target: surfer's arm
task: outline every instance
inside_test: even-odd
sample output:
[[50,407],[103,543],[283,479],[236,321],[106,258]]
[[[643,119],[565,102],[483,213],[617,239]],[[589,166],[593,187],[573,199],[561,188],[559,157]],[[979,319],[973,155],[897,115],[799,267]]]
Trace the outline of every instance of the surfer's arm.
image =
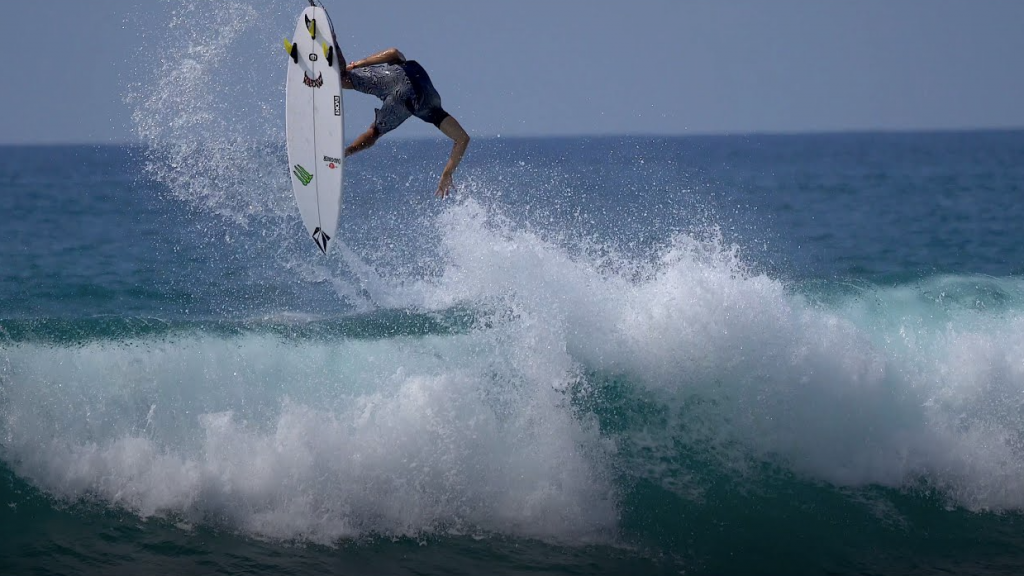
[[406,61],[404,55],[396,48],[389,48],[389,49],[379,52],[361,60],[354,61],[348,64],[346,68],[347,70],[380,64],[385,64],[402,63]]
[[442,121],[438,127],[444,134],[454,141],[449,160],[443,171],[436,195],[442,198],[447,197],[453,186],[453,176],[470,142],[470,137],[455,118],[449,115]]

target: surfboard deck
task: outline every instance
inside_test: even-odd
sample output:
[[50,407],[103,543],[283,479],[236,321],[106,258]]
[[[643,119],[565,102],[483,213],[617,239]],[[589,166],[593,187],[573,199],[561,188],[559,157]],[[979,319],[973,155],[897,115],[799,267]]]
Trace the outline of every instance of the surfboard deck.
[[340,74],[343,63],[334,48],[332,23],[324,8],[310,6],[300,14],[292,37],[283,43],[288,57],[286,87],[286,138],[292,186],[302,220],[310,236],[324,255],[328,254],[336,234],[342,205],[344,164],[343,160],[344,114]]

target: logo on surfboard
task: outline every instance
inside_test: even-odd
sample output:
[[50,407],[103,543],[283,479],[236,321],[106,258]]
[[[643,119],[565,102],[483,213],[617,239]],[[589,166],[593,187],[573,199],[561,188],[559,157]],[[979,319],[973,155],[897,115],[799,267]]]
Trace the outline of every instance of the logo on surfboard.
[[303,186],[307,186],[311,182],[313,178],[313,174],[309,173],[305,168],[300,165],[296,164],[293,168],[293,173],[303,185]]
[[327,242],[331,239],[319,226],[313,231],[312,237],[317,245],[322,251],[325,255],[327,252]]
[[304,74],[303,83],[307,86],[313,88],[319,88],[323,86],[323,82],[322,73],[320,73],[316,79],[313,79],[308,76]]

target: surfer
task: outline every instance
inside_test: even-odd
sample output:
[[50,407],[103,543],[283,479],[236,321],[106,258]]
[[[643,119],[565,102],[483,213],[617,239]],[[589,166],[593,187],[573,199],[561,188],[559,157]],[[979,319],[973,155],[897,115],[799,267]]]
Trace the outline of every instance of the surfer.
[[423,67],[414,60],[407,60],[401,52],[394,47],[360,60],[348,63],[342,75],[342,87],[375,96],[382,100],[382,106],[375,111],[375,120],[368,130],[357,137],[344,151],[346,157],[370,147],[383,135],[394,129],[412,115],[434,125],[454,142],[450,157],[442,173],[436,194],[440,199],[448,196],[453,186],[453,175],[461,160],[470,141],[470,137],[455,118],[441,107],[441,98]]

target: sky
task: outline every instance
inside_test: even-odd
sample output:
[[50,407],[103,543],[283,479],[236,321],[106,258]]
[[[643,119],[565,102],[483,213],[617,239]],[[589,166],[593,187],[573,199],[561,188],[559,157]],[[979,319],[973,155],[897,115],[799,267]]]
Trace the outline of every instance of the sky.
[[[384,2],[325,0],[347,58],[354,59],[393,45],[426,67],[443,97],[444,105],[474,136],[663,135],[840,131],[1024,128],[1024,0],[993,0],[388,0]],[[154,73],[146,67],[173,38],[168,23],[185,6],[224,0],[49,0],[45,3],[5,0],[0,3],[0,32],[9,48],[0,54],[0,144],[118,143],[136,140],[132,105],[125,102],[128,87]],[[237,81],[248,85],[236,98],[257,97],[281,105],[280,122],[283,130],[285,60],[280,45],[306,2],[299,0],[235,0],[256,7],[261,18],[230,47],[236,57],[245,55],[250,66]],[[370,125],[375,102],[373,97],[346,92],[346,127],[351,136]],[[419,137],[437,133],[430,125],[409,121],[393,137]]]

